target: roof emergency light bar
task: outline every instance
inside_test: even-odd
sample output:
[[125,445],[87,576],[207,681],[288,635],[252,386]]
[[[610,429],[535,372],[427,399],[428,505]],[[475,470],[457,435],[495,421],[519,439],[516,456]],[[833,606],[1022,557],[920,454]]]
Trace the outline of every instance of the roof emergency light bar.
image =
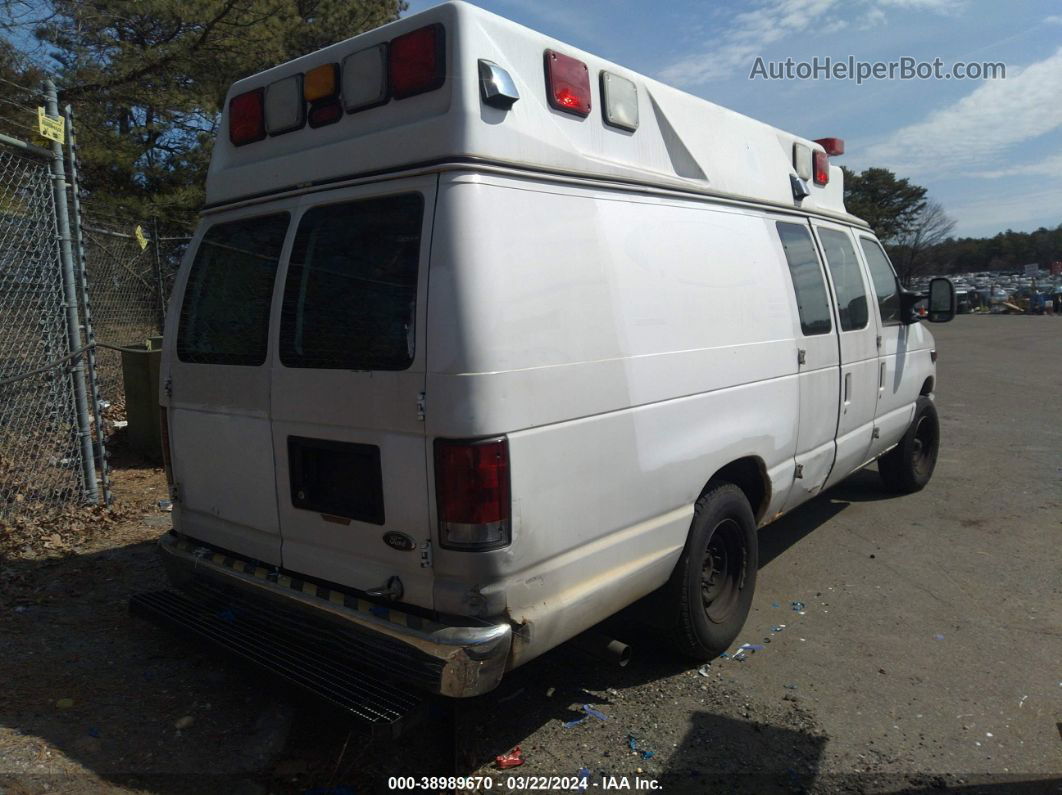
[[234,146],[241,146],[304,128],[307,122],[312,129],[338,122],[344,111],[352,113],[439,89],[445,84],[445,31],[441,24],[432,24],[397,37],[386,43],[351,54],[341,64],[329,63],[232,97],[229,103],[229,139]]

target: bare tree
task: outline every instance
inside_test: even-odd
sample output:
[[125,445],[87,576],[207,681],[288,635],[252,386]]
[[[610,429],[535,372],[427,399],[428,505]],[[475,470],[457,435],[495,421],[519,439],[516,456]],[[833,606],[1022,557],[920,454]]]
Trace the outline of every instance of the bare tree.
[[901,280],[905,285],[910,284],[913,279],[923,271],[930,270],[932,264],[926,255],[929,250],[949,237],[955,227],[956,221],[948,216],[939,201],[927,201],[909,225],[897,235],[891,248],[894,262]]

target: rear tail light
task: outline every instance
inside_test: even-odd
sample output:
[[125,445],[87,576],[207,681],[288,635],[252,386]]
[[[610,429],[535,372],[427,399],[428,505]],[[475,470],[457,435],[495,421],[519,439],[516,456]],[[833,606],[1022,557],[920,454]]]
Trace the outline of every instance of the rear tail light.
[[388,76],[390,92],[394,99],[402,99],[440,88],[445,81],[445,38],[443,26],[437,24],[421,28],[393,39],[388,47]]
[[473,442],[442,440],[435,441],[435,473],[440,545],[445,548],[473,551],[496,549],[508,545],[511,540],[511,507],[508,441],[504,438]]
[[229,134],[230,140],[236,147],[264,139],[266,134],[264,107],[264,88],[259,88],[236,96],[231,99],[229,105]]
[[550,105],[555,109],[585,117],[589,115],[591,107],[591,99],[589,75],[587,67],[584,63],[574,58],[546,49],[545,62],[547,85],[547,93]]
[[936,349],[931,349],[930,354],[932,363],[936,363],[938,359],[938,354]]
[[829,180],[829,163],[828,156],[825,151],[815,150],[813,154],[813,180],[816,185],[825,186]]
[[160,431],[163,462],[166,477],[168,485],[172,486],[174,482],[173,476],[170,437],[168,419],[168,413],[166,407],[160,407]]

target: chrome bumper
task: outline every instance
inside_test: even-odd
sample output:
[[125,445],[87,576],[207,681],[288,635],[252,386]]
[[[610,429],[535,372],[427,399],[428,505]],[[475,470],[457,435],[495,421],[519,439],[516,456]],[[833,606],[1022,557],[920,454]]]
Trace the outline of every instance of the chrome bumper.
[[352,660],[412,685],[449,697],[470,697],[489,692],[498,686],[507,665],[512,639],[512,626],[504,622],[468,626],[438,623],[382,605],[372,603],[351,594],[299,580],[295,575],[279,572],[169,533],[160,540],[161,556],[171,582],[178,587],[187,586],[198,579],[210,580],[245,595],[274,601],[280,607],[301,611],[307,618],[325,620],[333,627],[341,627],[354,653]]

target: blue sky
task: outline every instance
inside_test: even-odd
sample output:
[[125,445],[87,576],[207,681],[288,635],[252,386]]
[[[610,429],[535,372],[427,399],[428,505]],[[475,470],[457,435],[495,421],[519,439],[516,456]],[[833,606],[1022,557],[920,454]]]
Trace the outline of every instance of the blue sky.
[[[1062,3],[1053,0],[753,0],[725,4],[676,0],[660,5],[643,0],[475,0],[478,5],[618,63],[781,128],[813,138],[835,136],[845,139],[847,153],[836,161],[858,171],[869,166],[883,166],[926,187],[956,221],[957,236],[990,236],[1008,228],[1023,231],[1062,223]],[[756,56],[769,60],[848,59],[889,62],[907,56],[928,62],[939,56],[947,69],[957,61],[1004,62],[1007,78],[991,80],[880,80],[864,82],[829,80],[749,80]],[[410,0],[410,14],[436,4],[435,0]]]

